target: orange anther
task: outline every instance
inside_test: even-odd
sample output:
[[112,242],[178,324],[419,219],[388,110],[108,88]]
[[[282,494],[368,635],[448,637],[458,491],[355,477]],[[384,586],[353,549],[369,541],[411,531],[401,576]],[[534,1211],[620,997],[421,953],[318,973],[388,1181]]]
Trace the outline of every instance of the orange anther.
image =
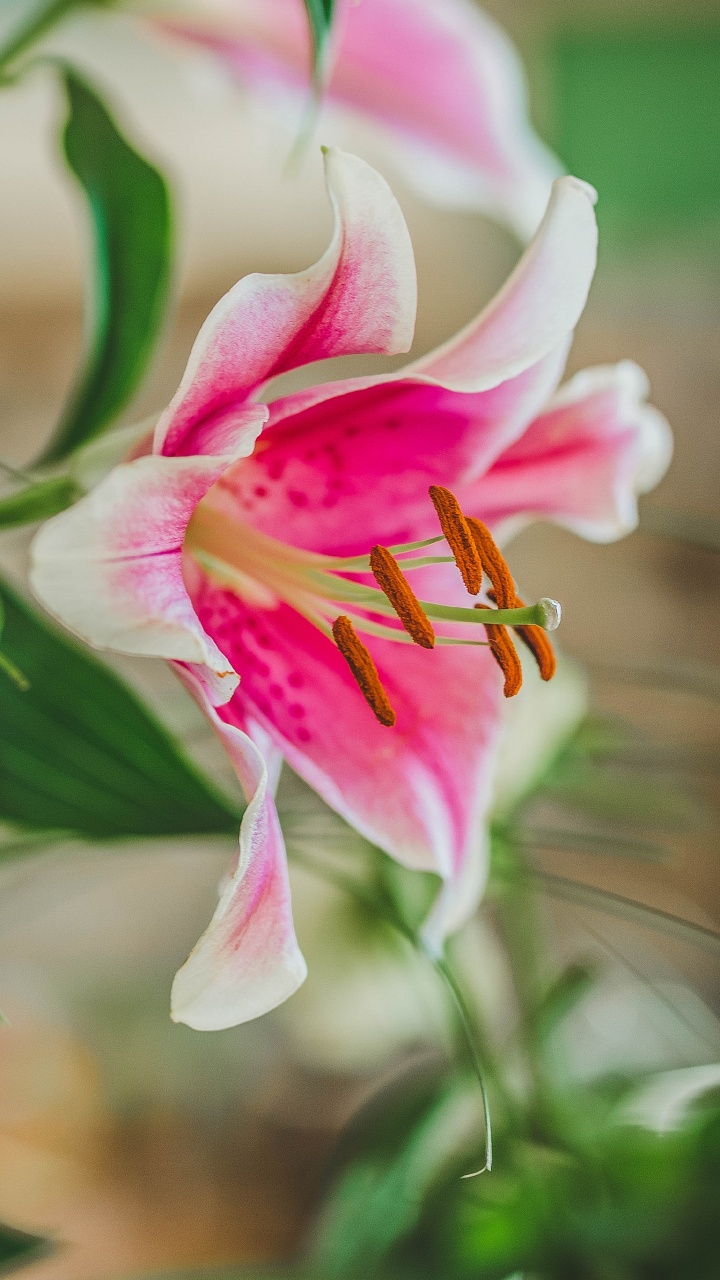
[[[492,655],[502,670],[505,680],[503,693],[506,698],[515,696],[519,691],[522,685],[522,668],[518,655],[507,627],[500,625],[484,625]],[[489,610],[489,606],[483,603],[476,603],[474,608],[484,610]]]
[[468,516],[467,525],[473,538],[484,571],[490,579],[496,595],[498,607],[502,609],[511,608],[515,593],[514,583],[508,566],[489,529],[481,521]]
[[397,720],[381,682],[373,660],[369,652],[359,639],[348,617],[340,614],[335,620],[332,626],[333,637],[339,650],[346,661],[356,681],[361,692],[381,724],[391,728]]
[[376,581],[393,606],[406,631],[410,634],[415,643],[427,649],[433,649],[435,642],[435,635],[430,622],[391,553],[384,546],[374,546],[370,556],[370,567]]
[[471,595],[477,595],[482,586],[482,563],[467,521],[454,495],[446,488],[434,485],[429,488],[429,494],[434,506],[445,538],[452,552],[466,588]]

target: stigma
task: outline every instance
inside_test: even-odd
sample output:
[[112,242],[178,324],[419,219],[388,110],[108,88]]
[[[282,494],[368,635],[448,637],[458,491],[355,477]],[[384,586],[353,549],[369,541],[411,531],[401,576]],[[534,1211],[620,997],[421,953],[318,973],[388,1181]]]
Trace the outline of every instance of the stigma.
[[[454,494],[440,486],[430,486],[429,495],[441,529],[436,537],[389,547],[376,545],[365,555],[346,558],[327,556],[290,546],[238,520],[227,508],[214,504],[210,495],[199,503],[188,526],[184,547],[209,578],[256,609],[273,609],[286,603],[326,635],[342,655],[363,697],[381,724],[391,728],[397,719],[363,635],[392,643],[415,644],[430,651],[441,645],[486,646],[502,672],[505,697],[516,696],[522,684],[522,668],[513,637],[517,636],[534,656],[542,679],[549,680],[555,672],[555,657],[547,633],[560,625],[560,604],[546,597],[529,606],[519,597],[508,565],[488,528],[479,519],[464,515]],[[487,579],[487,598],[464,607],[419,599],[406,575],[427,565],[454,564],[470,597],[479,596]]]

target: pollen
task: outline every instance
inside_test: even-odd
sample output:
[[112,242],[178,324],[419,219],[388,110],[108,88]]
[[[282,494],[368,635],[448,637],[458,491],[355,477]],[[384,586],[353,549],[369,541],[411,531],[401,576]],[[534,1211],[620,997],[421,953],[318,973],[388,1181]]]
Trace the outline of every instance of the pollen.
[[369,652],[359,639],[348,617],[340,614],[332,624],[333,637],[340,652],[345,659],[361,692],[380,723],[388,728],[394,726],[396,717],[381,682],[373,660]]
[[426,649],[432,649],[435,644],[435,635],[431,624],[410,586],[391,553],[384,546],[374,546],[370,556],[370,567],[378,585],[389,600],[403,625],[415,643]]
[[[544,629],[538,626],[528,625],[513,628],[518,636],[532,653],[538,667],[541,678],[545,681],[551,680],[556,672],[557,664],[555,653]],[[524,607],[524,601],[515,593],[511,607]],[[491,599],[495,599],[495,593],[490,590],[489,595]]]
[[447,488],[433,485],[428,491],[434,506],[445,538],[452,552],[467,590],[472,595],[477,595],[482,586],[482,560],[470,527],[470,522],[465,518],[455,497]]
[[[499,625],[484,625],[491,651],[504,676],[504,697],[509,698],[515,696],[519,691],[522,685],[522,670],[521,663],[509,632],[505,626]],[[483,603],[476,603],[474,607],[479,610],[489,610],[489,606]]]
[[484,571],[490,580],[494,591],[498,607],[502,609],[512,608],[515,597],[515,589],[512,575],[506,562],[489,529],[481,521],[469,516],[466,521],[478,553]]

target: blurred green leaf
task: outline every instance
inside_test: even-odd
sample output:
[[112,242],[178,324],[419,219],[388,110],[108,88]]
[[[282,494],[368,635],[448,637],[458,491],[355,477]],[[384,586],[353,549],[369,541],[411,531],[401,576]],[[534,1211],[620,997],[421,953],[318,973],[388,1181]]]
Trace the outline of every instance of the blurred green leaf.
[[158,336],[168,297],[172,252],[171,208],[167,186],[158,171],[128,144],[94,90],[70,68],[64,68],[64,81],[70,107],[64,134],[65,158],[87,197],[93,232],[93,278],[88,318],[89,348],[84,369],[57,431],[41,461],[55,462],[103,431],[128,402],[143,377]]
[[316,83],[322,84],[325,62],[334,14],[335,0],[304,0],[305,7],[310,30],[313,55],[313,72]]
[[585,964],[573,963],[567,966],[542,996],[535,1014],[535,1029],[540,1038],[544,1038],[551,1034],[562,1020],[569,1015],[591,989],[595,980],[595,973]]
[[36,829],[65,830],[96,838],[235,832],[240,814],[191,767],[170,737],[133,694],[112,672],[48,627],[4,582],[0,587],[6,615],[2,651],[26,676],[30,686],[25,692],[8,680],[0,680],[0,819]]
[[26,1265],[37,1261],[48,1254],[53,1249],[51,1243],[45,1239],[16,1230],[0,1223],[0,1275],[7,1275]]
[[634,922],[644,927],[657,930],[691,945],[698,946],[720,956],[720,931],[681,918],[661,909],[623,896],[617,893],[535,868],[532,873],[551,895],[578,905],[600,910]]
[[433,1074],[423,1072],[393,1083],[355,1120],[342,1152],[344,1164],[323,1207],[311,1260],[324,1280],[346,1280],[389,1275],[383,1263],[395,1245],[416,1226],[431,1188],[448,1175],[458,1179],[480,1147],[481,1116],[476,1090],[452,1081],[439,1083]]
[[0,500],[0,529],[7,528],[45,519],[67,508],[81,496],[81,490],[74,480],[66,475],[27,485],[29,486]]
[[647,776],[622,766],[600,765],[579,756],[568,755],[556,765],[545,781],[544,792],[549,797],[560,801],[568,808],[602,818],[634,824],[646,824],[657,829],[681,830],[696,827],[705,815],[701,803],[684,789],[665,778]]

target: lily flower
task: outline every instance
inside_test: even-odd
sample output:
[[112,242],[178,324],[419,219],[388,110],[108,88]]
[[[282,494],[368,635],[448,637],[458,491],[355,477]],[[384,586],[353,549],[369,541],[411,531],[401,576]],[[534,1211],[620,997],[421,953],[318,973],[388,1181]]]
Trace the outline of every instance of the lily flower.
[[[631,363],[581,374],[555,395],[575,325],[583,309],[596,262],[593,189],[571,177],[556,180],[543,224],[504,287],[483,313],[447,343],[397,372],[339,380],[271,398],[273,378],[314,361],[354,353],[399,353],[411,344],[416,306],[415,260],[403,215],[381,175],[354,156],[331,150],[324,158],[336,225],[329,247],[315,265],[296,275],[248,275],[217,304],[199,333],[179,388],[148,440],[73,507],[45,523],[33,542],[33,590],[56,617],[93,647],[168,658],[210,717],[232,760],[248,802],[241,826],[239,855],[210,926],[174,980],[172,1016],[202,1030],[234,1025],[278,1005],[298,987],[305,971],[293,929],[285,854],[272,793],[281,758],[364,836],[409,868],[435,872],[444,884],[425,927],[425,944],[434,949],[475,910],[487,872],[482,822],[489,803],[503,692],[516,693],[509,625],[530,644],[546,679],[554,666],[544,628],[558,621],[551,600],[524,607],[492,534],[540,516],[600,540],[618,537],[636,522],[635,493],[654,485],[669,461],[668,425],[645,401],[645,376]],[[488,577],[497,610],[476,597]]]
[[[408,183],[425,198],[441,205],[485,212],[510,224],[524,241],[534,233],[546,207],[552,181],[562,167],[533,131],[528,120],[524,78],[518,55],[505,33],[470,0],[336,0],[324,95],[334,125],[360,120],[375,150],[379,145]],[[293,122],[301,116],[310,91],[311,47],[303,0],[195,0],[186,13],[160,11],[153,25],[212,50],[251,92],[276,107],[286,104]]]

